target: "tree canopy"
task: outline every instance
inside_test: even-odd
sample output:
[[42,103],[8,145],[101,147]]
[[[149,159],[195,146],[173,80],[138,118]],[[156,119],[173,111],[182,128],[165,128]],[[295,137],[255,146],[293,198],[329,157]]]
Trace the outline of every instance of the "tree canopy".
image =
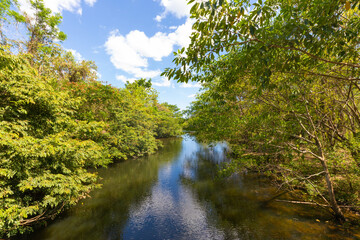
[[203,83],[204,90],[197,98],[188,111],[187,129],[193,130],[200,140],[211,141],[225,140],[229,142],[238,160],[234,160],[231,169],[236,169],[240,166],[272,173],[282,187],[297,193],[299,189],[307,195],[306,199],[321,205],[328,206],[332,214],[340,221],[346,220],[338,202],[344,205],[351,204],[358,210],[360,189],[359,180],[359,95],[360,91],[359,38],[360,21],[359,1],[307,0],[289,0],[239,1],[215,0],[198,2],[190,0],[193,5],[190,16],[196,20],[189,47],[181,49],[175,54],[174,62],[177,67],[165,69],[163,75],[182,82],[198,81]]

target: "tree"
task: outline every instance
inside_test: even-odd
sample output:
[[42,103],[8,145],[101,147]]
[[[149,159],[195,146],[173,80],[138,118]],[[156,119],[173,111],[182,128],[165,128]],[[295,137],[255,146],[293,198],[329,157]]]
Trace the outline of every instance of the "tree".
[[35,11],[34,18],[24,13],[25,17],[26,26],[30,35],[30,39],[27,43],[27,52],[35,56],[39,49],[44,48],[55,40],[65,41],[66,35],[61,31],[59,30],[58,25],[61,23],[62,17],[59,13],[53,14],[50,9],[44,6],[43,0],[31,0],[30,2],[32,7]]
[[[327,195],[329,204],[336,218],[342,221],[344,216],[337,202],[334,189],[334,179],[328,165],[334,161],[333,157],[341,152],[346,153],[344,157],[352,164],[357,161],[358,137],[359,126],[357,122],[359,101],[358,91],[359,59],[358,43],[359,39],[358,31],[360,24],[358,2],[326,1],[259,1],[252,4],[248,1],[213,1],[195,2],[190,12],[196,20],[189,47],[180,49],[176,55],[174,61],[177,67],[165,70],[163,75],[184,82],[190,81],[215,82],[215,85],[209,85],[209,90],[201,95],[191,110],[190,126],[205,121],[207,127],[200,128],[199,135],[205,133],[204,137],[212,136],[211,140],[217,140],[216,136],[240,144],[244,138],[248,149],[269,153],[299,153],[306,159],[316,159],[321,166],[321,173],[316,172],[300,178],[306,181],[312,176],[322,175],[326,178]],[[228,111],[229,121],[221,115],[224,111],[219,109],[224,106],[234,110]],[[235,131],[231,121],[244,132],[239,135],[235,135],[230,131]],[[282,165],[273,158],[271,162],[278,167]],[[255,123],[259,128],[248,127],[247,123]],[[217,126],[226,126],[225,134]],[[293,166],[294,172],[305,172]],[[312,170],[318,170],[318,164],[314,164]],[[241,81],[248,87],[242,88]],[[306,162],[302,167],[309,166]],[[290,164],[296,165],[294,160]],[[317,193],[322,196],[316,187]]]
[[91,140],[81,139],[81,132],[85,130],[101,131],[102,126],[74,119],[74,113],[79,106],[81,99],[71,98],[68,91],[60,92],[53,88],[51,82],[55,80],[38,76],[36,70],[31,67],[23,55],[14,56],[7,51],[2,49],[1,54],[2,65],[0,71],[1,78],[0,87],[1,96],[0,113],[0,185],[1,191],[0,204],[1,236],[10,235],[27,230],[29,226],[39,221],[47,219],[57,215],[59,211],[74,204],[81,198],[87,196],[88,192],[96,186],[96,174],[88,172],[87,167],[105,166],[110,160],[106,155],[103,147]]
[[182,119],[181,116],[180,109],[175,105],[170,104],[166,102],[161,104],[157,103],[155,104],[156,128],[155,130],[157,139],[158,138],[165,138],[173,136],[177,136],[181,135],[182,131],[181,132],[182,129],[180,123]]

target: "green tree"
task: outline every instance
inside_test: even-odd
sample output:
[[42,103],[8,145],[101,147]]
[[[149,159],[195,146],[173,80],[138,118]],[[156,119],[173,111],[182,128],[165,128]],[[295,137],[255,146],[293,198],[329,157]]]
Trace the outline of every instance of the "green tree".
[[[0,170],[1,174],[0,181],[1,194],[0,203],[1,236],[9,235],[26,230],[28,226],[35,222],[52,217],[58,213],[61,209],[66,208],[76,203],[79,198],[87,196],[88,192],[96,186],[96,174],[88,172],[86,168],[106,165],[109,161],[102,146],[90,140],[82,140],[80,135],[83,130],[94,129],[93,124],[82,121],[78,121],[73,117],[81,102],[82,98],[70,98],[69,92],[65,91],[60,92],[52,87],[52,83],[55,79],[40,77],[27,61],[25,55],[14,56],[8,51],[1,49],[1,66],[0,73],[1,77],[0,90],[1,94],[0,115]],[[102,128],[98,125],[98,131]]]
[[36,11],[33,17],[28,15],[24,12],[26,26],[30,35],[29,40],[26,45],[27,49],[27,52],[35,56],[39,50],[49,50],[47,48],[49,44],[53,43],[54,40],[58,40],[63,41],[66,39],[66,35],[61,31],[59,30],[58,25],[61,23],[62,17],[59,13],[53,14],[50,9],[44,6],[43,0],[32,0],[30,1],[32,8]]
[[[348,182],[358,182],[356,165],[358,157],[358,108],[359,104],[358,85],[359,68],[358,31],[360,24],[358,1],[284,1],[280,0],[258,1],[252,4],[248,1],[212,1],[195,2],[190,12],[196,20],[189,47],[180,49],[173,60],[177,67],[165,70],[164,75],[182,82],[193,81],[209,82],[208,90],[199,97],[190,111],[189,127],[199,130],[198,135],[211,140],[229,140],[237,146],[241,145],[252,151],[260,153],[265,156],[262,166],[276,166],[277,172],[284,173],[283,162],[269,158],[269,153],[288,155],[300,154],[304,160],[302,165],[295,159],[284,163],[291,167],[293,177],[301,173],[306,175],[295,178],[307,185],[311,177],[324,176],[327,198],[319,189],[323,185],[312,186],[317,195],[330,206],[335,217],[340,220],[344,220],[344,216],[337,203],[335,187],[335,182],[340,185],[337,175],[349,174],[354,177]],[[340,156],[352,167],[340,174],[334,167]],[[306,173],[305,168],[313,169]]]
[[166,102],[161,104],[157,103],[155,109],[156,113],[156,127],[155,131],[157,139],[158,138],[164,138],[173,136],[177,136],[181,135],[182,131],[181,130],[181,123],[182,119],[181,115],[180,110],[176,105],[172,105]]

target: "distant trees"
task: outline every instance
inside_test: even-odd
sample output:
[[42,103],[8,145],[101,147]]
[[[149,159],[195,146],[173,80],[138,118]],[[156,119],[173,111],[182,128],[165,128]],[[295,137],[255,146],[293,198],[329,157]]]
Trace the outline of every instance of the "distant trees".
[[45,8],[42,1],[32,1],[32,6],[36,9],[35,20],[12,10],[16,5],[11,6],[14,1],[0,0],[1,19],[5,21],[12,16],[16,16],[15,20],[24,21],[29,32],[29,40],[23,43],[6,37],[1,29],[3,40],[0,46],[0,224],[0,238],[8,237],[31,230],[33,225],[52,219],[64,209],[74,205],[79,199],[87,197],[90,191],[97,187],[97,173],[88,169],[105,166],[111,162],[151,154],[162,144],[155,138],[179,135],[181,131],[178,112],[175,106],[158,102],[156,92],[151,86],[151,82],[143,79],[134,82],[121,89],[100,83],[97,79],[96,66],[92,61],[76,62],[71,53],[64,51],[59,45],[54,43],[55,39],[63,40],[65,35],[57,29],[62,16],[52,14],[49,9]]
[[248,1],[232,1],[212,0],[195,3],[191,11],[192,17],[196,19],[191,43],[188,48],[179,50],[174,60],[176,68],[166,70],[163,75],[185,82],[190,80],[204,82],[204,91],[192,105],[188,112],[188,128],[194,130],[200,139],[210,141],[226,140],[231,144],[234,151],[239,154],[239,160],[234,162],[272,172],[276,178],[292,189],[301,189],[308,194],[307,199],[322,204],[328,205],[335,217],[341,221],[346,220],[338,202],[359,207],[360,180],[358,176],[359,170],[359,102],[360,98],[359,77],[360,70],[359,59],[359,31],[360,21],[358,1],[284,1],[280,0],[258,1],[252,4]]

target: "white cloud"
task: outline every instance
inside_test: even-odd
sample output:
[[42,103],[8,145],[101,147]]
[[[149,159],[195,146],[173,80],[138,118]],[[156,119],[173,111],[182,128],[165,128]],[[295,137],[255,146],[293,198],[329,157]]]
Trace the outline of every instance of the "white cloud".
[[[82,9],[81,4],[82,6],[82,1],[80,0],[44,0],[44,3],[45,7],[49,8],[55,13],[60,13],[65,10],[68,11],[79,14],[80,16],[82,13]],[[18,1],[20,5],[20,10],[27,13],[30,17],[34,16],[34,11],[31,7],[29,0],[18,0]],[[84,0],[85,3],[90,6],[93,6],[97,0]]]
[[175,32],[169,34],[169,36],[170,38],[175,40],[178,46],[182,47],[186,47],[190,44],[191,40],[190,41],[190,36],[193,31],[192,26],[196,20],[188,18],[185,23],[177,27],[177,28],[175,31]]
[[155,86],[164,87],[170,87],[172,85],[170,81],[171,80],[169,80],[166,78],[161,78],[161,82],[153,82],[151,83]]
[[31,8],[31,4],[30,4],[29,0],[18,0],[20,11],[27,13],[30,16],[34,16],[35,12],[34,9]]
[[147,67],[148,65],[147,59],[143,57],[138,53],[137,49],[132,48],[127,41],[126,37],[119,35],[118,31],[112,31],[105,45],[106,52],[110,55],[110,59],[114,66],[119,69],[123,70],[130,73],[133,69],[141,67]]
[[190,15],[190,13],[191,5],[189,5],[187,4],[187,0],[160,0],[160,5],[164,7],[165,8],[164,12],[157,16],[156,16],[155,20],[159,22],[161,22],[163,18],[165,18],[167,14],[172,14],[179,18],[185,17]]
[[195,98],[196,94],[192,94],[187,97],[189,98]]
[[[165,57],[169,56],[174,50],[174,46],[185,47],[190,43],[190,34],[191,36],[193,20],[188,19],[184,24],[179,26],[170,33],[157,32],[153,36],[149,37],[143,32],[138,30],[134,30],[125,35],[123,35],[117,30],[111,32],[104,46],[106,51],[110,56],[110,60],[115,67],[116,68],[124,71],[129,74],[131,74],[136,78],[153,78],[159,75],[161,71],[159,70],[148,70],[148,59],[152,59],[156,61],[160,61]],[[167,83],[164,82],[153,84],[159,86],[171,86]]]
[[180,86],[180,87],[185,88],[200,88],[202,87],[200,83],[197,82],[193,84],[191,83],[182,83]]
[[137,78],[154,78],[160,75],[161,71],[159,70],[150,70],[138,68],[135,68],[130,71],[131,75],[132,74]]
[[157,22],[161,22],[163,18],[162,16],[158,15],[155,17],[155,19]]
[[64,10],[66,10],[72,12],[78,12],[79,9],[81,9],[81,0],[45,0],[44,2],[45,6],[49,8],[54,12],[61,12]]
[[135,78],[128,78],[122,75],[118,75],[117,74],[116,79],[121,81],[125,83],[129,82],[132,83],[137,79]]
[[86,4],[87,4],[92,7],[96,2],[98,0],[84,0]]
[[149,38],[144,34],[146,33],[136,30],[130,32],[126,37],[127,42],[131,48],[136,50],[141,56],[148,58],[152,58],[156,61],[161,61],[163,57],[165,57],[171,54],[173,50],[173,45],[177,42],[168,35],[162,32],[158,32],[153,36]]

